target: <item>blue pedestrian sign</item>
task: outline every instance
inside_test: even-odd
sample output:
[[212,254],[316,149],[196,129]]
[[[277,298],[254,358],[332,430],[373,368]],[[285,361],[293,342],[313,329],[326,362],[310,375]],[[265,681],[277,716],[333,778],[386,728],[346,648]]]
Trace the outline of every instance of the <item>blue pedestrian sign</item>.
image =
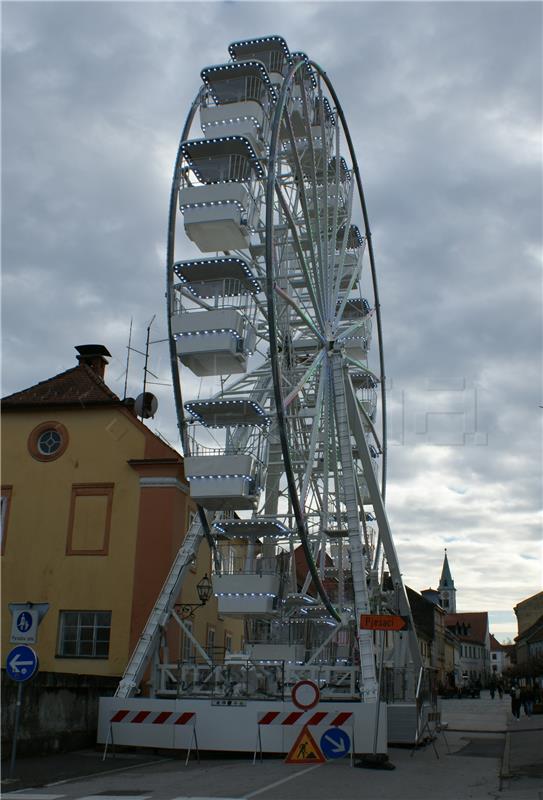
[[345,731],[338,727],[332,727],[323,734],[320,741],[320,747],[327,760],[341,758],[349,754],[351,747],[351,741],[349,736]]
[[34,622],[31,614],[26,611],[22,611],[16,618],[16,626],[18,630],[22,633],[27,633],[32,626]]
[[6,671],[8,676],[13,680],[20,683],[28,680],[34,676],[38,669],[38,657],[35,651],[30,647],[26,645],[19,645],[11,650],[6,661]]
[[11,644],[33,644],[37,642],[38,627],[41,620],[45,613],[42,608],[47,604],[31,604],[14,604],[9,604],[12,615]]

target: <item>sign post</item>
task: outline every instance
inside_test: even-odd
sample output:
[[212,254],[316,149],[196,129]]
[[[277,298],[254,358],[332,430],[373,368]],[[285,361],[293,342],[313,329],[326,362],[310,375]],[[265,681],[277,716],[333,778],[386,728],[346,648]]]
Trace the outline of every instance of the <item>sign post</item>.
[[15,766],[17,741],[20,722],[20,716],[22,701],[22,697],[23,683],[32,678],[38,670],[38,657],[34,650],[26,645],[19,645],[11,650],[7,657],[6,666],[6,670],[7,674],[10,678],[18,683],[18,688],[15,712],[14,729],[10,763],[9,777],[13,777]]
[[376,709],[372,758],[376,759],[376,754],[380,714],[380,700],[384,653],[385,636],[384,632],[388,631],[397,632],[406,630],[409,626],[409,618],[400,615],[386,614],[360,614],[359,627],[362,630],[368,630],[381,631],[381,640]]

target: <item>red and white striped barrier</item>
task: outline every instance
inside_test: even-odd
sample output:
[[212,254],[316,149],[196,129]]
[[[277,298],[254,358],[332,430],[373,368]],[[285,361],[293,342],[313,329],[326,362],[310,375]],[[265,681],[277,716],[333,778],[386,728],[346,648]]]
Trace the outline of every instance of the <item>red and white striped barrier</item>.
[[110,723],[152,724],[157,725],[185,725],[191,722],[195,723],[196,714],[193,712],[184,712],[180,714],[176,712],[120,709],[110,718]]
[[306,713],[302,711],[286,712],[268,711],[270,712],[259,713],[257,720],[259,725],[268,725],[272,724],[289,726],[298,722]]
[[353,716],[352,712],[323,712],[319,711],[314,713],[301,711],[291,712],[285,712],[270,711],[258,714],[257,725],[276,725],[291,726],[301,721],[305,725],[314,726],[322,724],[326,724],[333,727],[339,727],[346,724]]

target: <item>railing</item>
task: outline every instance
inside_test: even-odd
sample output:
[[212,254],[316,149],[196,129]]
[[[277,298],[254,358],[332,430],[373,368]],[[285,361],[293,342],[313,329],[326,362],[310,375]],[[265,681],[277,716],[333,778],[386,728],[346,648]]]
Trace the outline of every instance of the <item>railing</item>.
[[[199,282],[195,280],[190,283],[179,283],[175,285],[172,297],[172,314],[199,312],[203,310],[212,310],[235,309],[241,312],[250,324],[254,324],[257,309],[253,294],[248,288],[246,283],[237,279],[224,279]],[[189,296],[182,294],[183,290],[194,295],[194,300]]]
[[214,89],[220,105],[226,105],[230,103],[250,101],[255,101],[264,106],[269,93],[266,85],[262,78],[256,75],[234,75],[234,77],[222,77],[218,79],[211,77],[211,83],[215,84]]
[[274,72],[283,73],[285,66],[286,59],[282,49],[271,49],[267,51],[263,50],[259,50],[253,53],[245,52],[239,57],[244,60],[257,60],[262,62],[266,68],[268,72]]
[[388,703],[409,702],[421,707],[428,704],[435,705],[437,694],[434,686],[435,680],[432,669],[422,668],[415,675],[412,670],[385,666],[381,683],[381,699]]
[[224,545],[220,544],[217,549],[219,554],[220,572],[221,575],[282,575],[284,571],[283,563],[280,557],[282,553],[287,552],[278,547],[276,554],[265,556],[260,553],[253,555],[248,555],[246,551],[240,552],[242,548],[238,546],[229,544]]
[[252,176],[252,167],[249,158],[244,155],[233,153],[227,154],[203,156],[193,156],[192,162],[197,171],[201,172],[204,183],[210,184],[228,181],[239,182],[246,182],[250,180]]
[[254,473],[261,473],[264,469],[264,464],[261,457],[264,444],[262,440],[263,436],[259,436],[260,428],[257,433],[250,435],[244,444],[237,444],[234,442],[229,442],[223,445],[210,446],[202,444],[197,440],[194,434],[189,434],[190,450],[191,456],[213,457],[242,455],[251,456],[255,465]]
[[367,404],[373,408],[375,408],[377,404],[377,393],[375,389],[371,388],[361,387],[356,389],[358,394],[358,398],[366,405]]
[[300,680],[313,680],[319,687],[322,701],[351,701],[360,699],[358,669],[353,666],[316,666],[298,665],[283,661],[272,664],[250,659],[227,663],[222,659],[211,663],[179,662],[159,665],[159,687],[157,692],[159,696],[206,698],[217,701],[228,700],[246,701],[268,699],[287,701],[291,698],[292,687]]

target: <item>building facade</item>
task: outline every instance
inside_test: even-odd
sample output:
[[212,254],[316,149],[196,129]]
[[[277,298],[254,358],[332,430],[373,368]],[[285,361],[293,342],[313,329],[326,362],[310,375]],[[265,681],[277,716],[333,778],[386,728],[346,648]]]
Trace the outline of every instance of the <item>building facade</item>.
[[532,673],[536,677],[541,676],[543,680],[543,590],[518,603],[514,608],[517,619],[518,634],[515,640],[515,652],[516,664],[519,669]]
[[518,634],[521,635],[539,619],[543,614],[543,591],[542,591],[519,602],[513,609],[517,618]]
[[522,669],[527,669],[536,676],[543,678],[543,614],[531,625],[515,638],[516,652],[516,662],[518,667]]
[[497,640],[493,634],[490,634],[491,677],[498,679],[501,678],[505,670],[509,669],[511,665],[507,647],[503,645]]
[[441,606],[423,594],[406,587],[408,597],[421,649],[424,667],[433,673],[433,684],[436,689],[447,685],[448,657],[446,650],[446,642],[445,611]]
[[[40,626],[36,647],[42,672],[115,677],[121,677],[194,513],[180,455],[145,426],[135,415],[133,401],[121,401],[107,386],[103,377],[109,354],[103,346],[87,345],[78,348],[78,366],[3,399],[2,498],[2,643],[4,655],[9,652],[11,627],[9,604],[49,604]],[[218,651],[242,649],[241,621],[219,618],[214,597],[188,620],[194,639]],[[179,602],[198,602],[196,584],[211,571],[210,551],[202,544]],[[173,622],[167,636],[171,661],[194,654],[194,641]]]
[[457,639],[460,645],[460,655],[459,668],[463,682],[476,683],[480,682],[482,686],[486,686],[490,676],[491,669],[489,621],[487,612],[465,612],[454,614],[448,614],[445,619],[445,625]]

